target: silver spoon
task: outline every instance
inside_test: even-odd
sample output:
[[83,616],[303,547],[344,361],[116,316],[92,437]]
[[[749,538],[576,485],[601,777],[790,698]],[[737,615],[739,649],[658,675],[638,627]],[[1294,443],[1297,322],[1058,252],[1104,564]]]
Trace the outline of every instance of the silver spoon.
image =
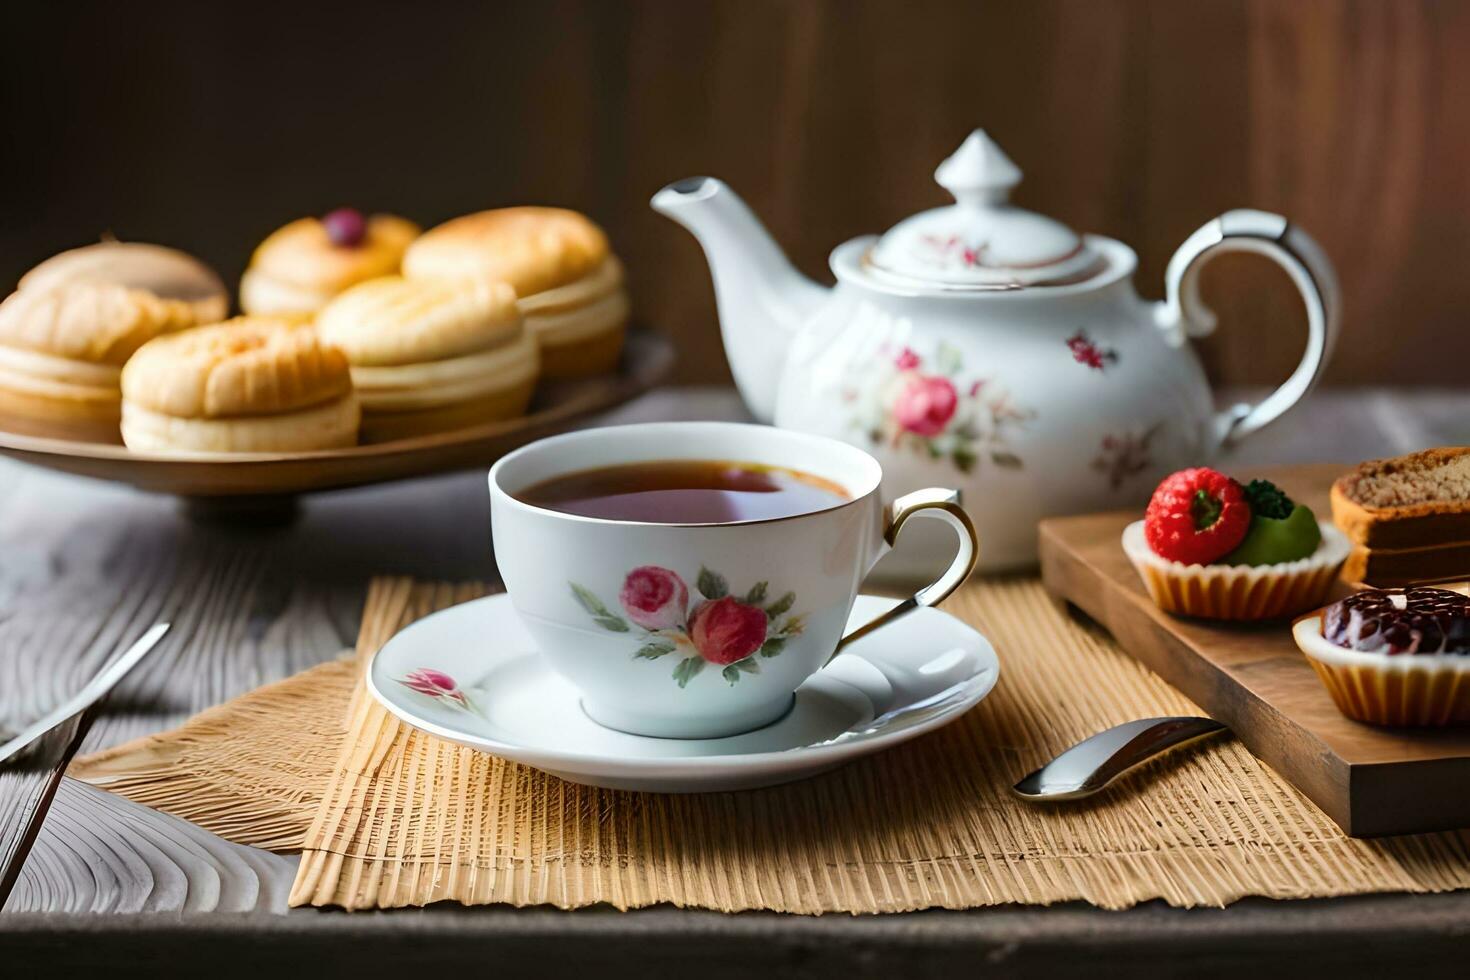
[[1143,719],[1122,724],[1087,738],[1063,752],[1046,765],[1026,776],[1012,788],[1016,796],[1031,802],[1049,802],[1081,799],[1099,792],[1129,771],[1167,751],[1229,729],[1224,725],[1209,718],[1185,716]]

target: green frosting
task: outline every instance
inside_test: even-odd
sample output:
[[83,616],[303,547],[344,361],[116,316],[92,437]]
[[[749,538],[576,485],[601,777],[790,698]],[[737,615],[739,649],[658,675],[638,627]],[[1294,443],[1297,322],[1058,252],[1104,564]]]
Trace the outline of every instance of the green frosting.
[[1312,554],[1320,544],[1321,534],[1315,515],[1307,506],[1297,504],[1284,519],[1254,514],[1244,539],[1236,549],[1219,560],[1218,564],[1266,565],[1299,560]]

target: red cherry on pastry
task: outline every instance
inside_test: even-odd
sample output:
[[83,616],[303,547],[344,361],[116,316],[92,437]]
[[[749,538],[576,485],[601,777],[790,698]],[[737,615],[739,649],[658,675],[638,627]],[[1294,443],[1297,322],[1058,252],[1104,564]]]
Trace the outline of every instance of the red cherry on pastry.
[[1212,469],[1200,467],[1176,472],[1162,481],[1156,489],[1146,511],[1144,529],[1146,541],[1155,553],[1166,559],[1187,564],[1208,564],[1226,555],[1239,545],[1249,529],[1251,514],[1242,489],[1236,481]]
[[353,208],[339,208],[329,213],[321,219],[329,240],[334,245],[340,247],[356,247],[362,243],[367,234],[367,221],[361,212]]

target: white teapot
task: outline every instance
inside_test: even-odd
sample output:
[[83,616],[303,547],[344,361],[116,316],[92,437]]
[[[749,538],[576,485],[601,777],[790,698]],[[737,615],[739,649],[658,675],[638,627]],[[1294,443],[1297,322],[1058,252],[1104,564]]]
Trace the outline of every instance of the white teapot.
[[[1202,463],[1281,416],[1313,388],[1336,342],[1339,300],[1334,271],[1316,242],[1281,216],[1253,210],[1233,210],[1207,223],[1187,239],[1168,263],[1163,303],[1141,301],[1132,282],[1137,256],[1125,243],[1077,233],[1052,219],[1012,206],[1006,198],[1022,173],[982,131],[975,131],[934,174],[958,203],[911,216],[880,237],[865,235],[838,246],[829,256],[836,287],[818,286],[793,268],[743,201],[720,180],[703,176],[675,182],[656,193],[651,206],[691,230],[704,248],[713,272],[724,344],[741,394],[757,419],[842,439],[873,452],[884,468],[887,497],[934,485],[958,486],[980,534],[981,568],[995,570],[1033,565],[1037,557],[1036,523],[1045,516],[1139,505],[1163,474]],[[1305,299],[1309,332],[1306,353],[1288,380],[1260,403],[1216,411],[1204,373],[1187,340],[1213,332],[1216,318],[1198,300],[1197,275],[1206,258],[1232,249],[1262,253],[1285,268]],[[917,574],[943,557],[911,546],[893,554],[890,574]]]

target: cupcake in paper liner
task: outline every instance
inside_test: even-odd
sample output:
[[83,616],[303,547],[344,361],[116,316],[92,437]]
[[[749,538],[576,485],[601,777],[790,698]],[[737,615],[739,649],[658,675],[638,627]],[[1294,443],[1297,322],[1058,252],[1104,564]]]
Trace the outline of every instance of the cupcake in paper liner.
[[1322,604],[1351,548],[1345,536],[1330,523],[1318,521],[1310,509],[1297,503],[1268,481],[1255,480],[1245,485],[1209,468],[1193,468],[1170,475],[1156,489],[1144,519],[1125,528],[1122,547],[1139,573],[1152,599],[1164,610],[1177,615],[1224,620],[1263,620],[1289,617]]
[[1470,598],[1446,589],[1422,588],[1365,590],[1295,622],[1292,634],[1343,715],[1355,720],[1376,725],[1428,727],[1470,723]]

